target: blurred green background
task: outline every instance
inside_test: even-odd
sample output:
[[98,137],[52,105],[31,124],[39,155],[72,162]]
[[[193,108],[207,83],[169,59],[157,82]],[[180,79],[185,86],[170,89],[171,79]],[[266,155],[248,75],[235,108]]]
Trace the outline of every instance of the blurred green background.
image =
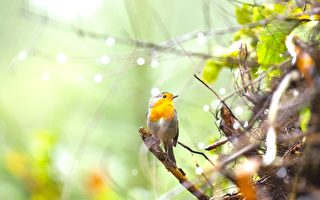
[[[0,5],[0,42],[1,46],[0,59],[0,156],[0,199],[28,200],[61,199],[194,199],[148,152],[141,141],[137,128],[146,125],[145,116],[151,92],[168,91],[181,96],[175,101],[180,121],[180,140],[197,151],[221,136],[215,126],[213,116],[207,110],[209,105],[214,109],[218,103],[209,91],[194,78],[193,74],[200,74],[206,60],[205,55],[219,55],[229,43],[229,35],[205,37],[200,31],[219,30],[230,27],[234,22],[233,1],[222,1],[168,0],[156,1],[138,0],[1,0]],[[195,172],[197,162],[204,168],[208,165],[201,157],[193,156],[179,145],[175,150],[178,165],[184,169],[192,180],[202,179]],[[232,91],[233,70],[223,69],[213,87],[223,95]],[[186,56],[186,51],[198,52],[202,55]],[[215,155],[211,154],[213,160]]]

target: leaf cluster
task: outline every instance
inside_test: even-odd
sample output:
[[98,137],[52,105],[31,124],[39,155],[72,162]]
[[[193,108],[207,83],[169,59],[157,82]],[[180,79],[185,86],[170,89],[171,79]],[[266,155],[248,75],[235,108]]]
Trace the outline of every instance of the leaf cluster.
[[[266,73],[270,80],[274,77],[279,77],[282,73],[281,69],[277,66],[286,60],[290,58],[285,43],[287,36],[292,35],[296,35],[304,41],[313,41],[318,42],[320,38],[319,29],[319,15],[309,15],[307,11],[311,9],[310,5],[303,6],[299,5],[296,5],[294,1],[289,1],[281,4],[267,4],[261,5],[243,4],[236,7],[235,12],[237,23],[241,25],[241,28],[236,32],[233,35],[232,43],[229,48],[234,48],[235,45],[246,44],[249,54],[247,64],[251,72],[251,75],[255,77],[262,73]],[[227,67],[234,67],[234,63],[238,62],[238,55],[239,51],[235,50],[229,50],[227,53],[221,56],[225,62],[212,59],[207,60],[203,69],[203,78],[209,83],[214,83],[217,79],[222,68]],[[231,60],[235,62],[232,63],[228,62]]]

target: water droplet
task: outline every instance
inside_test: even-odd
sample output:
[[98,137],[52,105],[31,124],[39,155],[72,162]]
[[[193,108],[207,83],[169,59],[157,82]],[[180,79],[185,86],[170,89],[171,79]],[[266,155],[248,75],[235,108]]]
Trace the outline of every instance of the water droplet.
[[152,96],[156,96],[156,95],[160,94],[160,90],[159,89],[155,87],[156,88],[152,88],[151,90],[151,94]]
[[99,83],[101,83],[103,80],[103,76],[101,74],[98,74],[94,75],[94,76],[93,80],[94,78],[94,82]]
[[44,81],[48,81],[49,80],[51,76],[49,72],[43,72],[41,76],[41,77]]
[[204,171],[203,172],[203,168],[199,167],[198,166],[195,170],[195,172],[197,175],[201,175]]
[[235,114],[239,116],[243,114],[243,108],[239,106],[235,108]]
[[240,126],[239,122],[236,122],[233,124],[233,128],[236,130],[240,128]]
[[199,143],[198,144],[198,148],[200,149],[204,149],[205,148],[205,144],[201,142]]
[[220,94],[223,95],[227,92],[226,91],[225,88],[220,88],[219,91]]
[[138,66],[139,64],[140,66],[145,64],[145,59],[143,57],[139,57],[136,62],[137,62]]
[[287,171],[285,167],[281,167],[276,173],[276,174],[279,178],[283,178],[287,175]]
[[26,59],[28,54],[26,53],[28,52],[22,51],[21,51],[18,56],[19,60],[22,61]]
[[106,55],[104,55],[100,57],[100,63],[103,64],[108,64],[110,61],[110,57]]
[[62,64],[66,63],[67,59],[66,55],[62,53],[59,53],[56,58],[58,63],[61,64]]
[[206,41],[206,35],[205,37],[204,33],[200,32],[197,34],[197,39],[199,44],[204,44]]
[[105,41],[106,44],[111,47],[115,45],[115,39],[112,37],[108,37]]
[[206,112],[208,112],[210,110],[210,106],[208,105],[204,105],[203,107],[203,111]]

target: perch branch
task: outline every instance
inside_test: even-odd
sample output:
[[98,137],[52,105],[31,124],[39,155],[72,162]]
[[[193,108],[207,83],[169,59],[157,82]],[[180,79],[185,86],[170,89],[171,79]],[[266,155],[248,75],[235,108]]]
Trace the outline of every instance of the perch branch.
[[161,150],[160,145],[159,147],[160,142],[158,139],[153,137],[145,128],[141,127],[139,130],[140,135],[144,143],[148,148],[151,153],[162,163],[171,174],[175,176],[182,186],[184,187],[199,200],[208,200],[211,198],[210,197],[203,193],[203,191],[193,184],[186,176],[183,170],[179,168],[176,167],[174,163],[173,163],[169,160],[167,155]]

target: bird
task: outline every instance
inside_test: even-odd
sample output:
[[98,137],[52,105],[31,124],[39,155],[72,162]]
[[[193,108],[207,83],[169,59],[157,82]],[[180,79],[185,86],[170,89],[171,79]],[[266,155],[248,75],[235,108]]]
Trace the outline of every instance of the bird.
[[150,133],[161,141],[164,147],[165,152],[168,156],[169,160],[176,165],[175,155],[174,157],[173,149],[177,144],[179,133],[178,117],[173,101],[179,95],[174,95],[168,92],[163,92],[157,95],[152,96],[149,102],[149,106],[147,116],[147,126]]

